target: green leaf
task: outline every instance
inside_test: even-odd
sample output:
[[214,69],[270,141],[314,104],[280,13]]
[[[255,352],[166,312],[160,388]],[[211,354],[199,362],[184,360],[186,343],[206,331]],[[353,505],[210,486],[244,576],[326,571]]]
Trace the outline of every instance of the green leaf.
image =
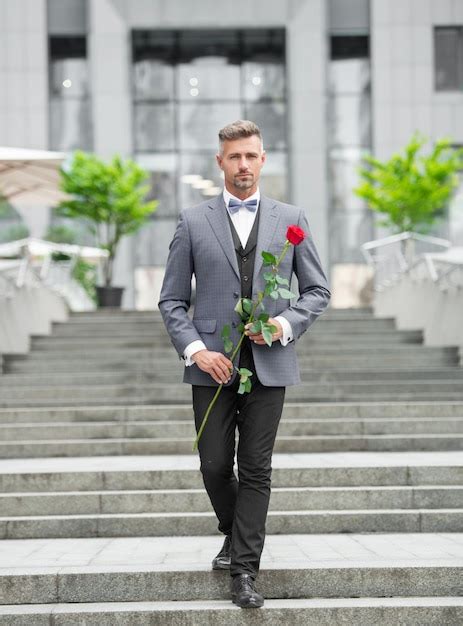
[[242,300],[242,304],[244,312],[248,314],[248,315],[251,314],[252,308],[252,302],[250,299],[244,298]]
[[256,334],[261,332],[262,328],[262,323],[260,320],[256,320],[249,329],[251,333]]
[[272,346],[273,341],[272,337],[272,333],[268,327],[267,326],[263,326],[265,327],[262,330],[262,334],[266,344],[270,347]]
[[267,328],[272,332],[272,334],[277,332],[278,330],[278,329],[275,325],[271,324],[267,324]]
[[245,329],[245,325],[244,322],[242,322],[238,325],[237,329],[240,334],[242,334],[243,333]]
[[223,326],[221,334],[222,339],[224,339],[230,337],[231,329],[230,324],[229,326],[228,324]]
[[279,295],[278,294],[278,290],[275,290],[273,291],[269,294],[271,298],[275,300],[278,299]]
[[252,388],[252,384],[251,380],[248,379],[244,384],[245,388],[244,390],[247,394],[248,393],[250,392]]
[[262,251],[263,264],[266,265],[272,265],[276,264],[276,257],[272,254],[268,252],[264,251]]
[[296,297],[297,296],[287,289],[283,288],[279,288],[278,291],[281,297],[286,299],[290,299],[294,297]]
[[240,315],[242,318],[244,313],[242,305],[242,301],[240,298],[237,303],[234,309],[234,311]]
[[271,283],[267,283],[266,288],[265,286],[264,294],[265,296],[269,296],[272,292],[274,289],[274,285]]
[[237,393],[241,395],[245,393],[246,391],[246,383],[241,382],[238,389]]
[[261,313],[258,318],[258,320],[263,322],[267,322],[269,318],[270,317],[268,313]]
[[288,279],[282,277],[278,275],[275,276],[277,277],[275,277],[278,284],[289,285],[289,283]]
[[224,338],[223,342],[224,344],[224,350],[226,353],[230,353],[233,349],[233,342],[228,338]]
[[272,272],[267,272],[263,273],[263,278],[267,281],[273,280],[275,277],[274,273]]
[[239,368],[240,375],[244,375],[247,377],[251,377],[253,374],[253,372],[248,369],[243,367],[244,368]]

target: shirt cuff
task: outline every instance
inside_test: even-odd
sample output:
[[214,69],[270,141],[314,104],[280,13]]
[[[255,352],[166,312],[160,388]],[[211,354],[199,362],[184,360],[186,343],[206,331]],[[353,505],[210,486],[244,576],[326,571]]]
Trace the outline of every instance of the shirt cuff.
[[293,340],[293,334],[291,326],[289,322],[285,317],[281,316],[277,316],[273,318],[281,323],[283,335],[280,339],[282,346],[286,346],[290,342]]
[[194,362],[191,357],[197,352],[201,350],[207,349],[204,343],[200,340],[196,340],[187,345],[184,351],[183,356],[185,362],[185,366],[190,366],[194,364]]

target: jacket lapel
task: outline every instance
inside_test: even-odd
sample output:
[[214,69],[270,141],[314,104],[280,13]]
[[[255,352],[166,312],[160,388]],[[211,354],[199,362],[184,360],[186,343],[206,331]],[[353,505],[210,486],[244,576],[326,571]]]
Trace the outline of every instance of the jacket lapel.
[[261,255],[262,251],[267,251],[275,235],[276,230],[280,217],[277,207],[274,201],[269,198],[261,195],[259,206],[260,216],[259,227],[256,250],[253,278],[253,291],[257,292],[257,278],[262,267],[263,260]]
[[206,215],[216,237],[233,269],[240,281],[240,275],[231,230],[228,221],[227,212],[222,193],[220,195],[212,199],[209,204],[210,211]]

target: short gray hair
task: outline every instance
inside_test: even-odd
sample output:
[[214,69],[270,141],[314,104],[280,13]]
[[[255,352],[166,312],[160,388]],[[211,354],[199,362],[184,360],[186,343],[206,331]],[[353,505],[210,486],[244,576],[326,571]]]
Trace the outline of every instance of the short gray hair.
[[218,135],[219,137],[219,150],[222,155],[223,151],[223,145],[226,140],[233,140],[255,136],[259,138],[263,148],[263,142],[261,132],[258,126],[254,122],[247,120],[239,120],[227,125],[220,130]]

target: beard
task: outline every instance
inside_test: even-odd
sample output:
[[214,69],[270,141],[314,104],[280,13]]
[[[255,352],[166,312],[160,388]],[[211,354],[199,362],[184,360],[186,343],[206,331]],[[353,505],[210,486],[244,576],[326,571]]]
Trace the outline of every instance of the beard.
[[237,176],[234,178],[234,183],[235,187],[239,189],[244,190],[248,189],[252,187],[254,183],[254,177],[251,173],[247,178],[241,177],[241,178]]

